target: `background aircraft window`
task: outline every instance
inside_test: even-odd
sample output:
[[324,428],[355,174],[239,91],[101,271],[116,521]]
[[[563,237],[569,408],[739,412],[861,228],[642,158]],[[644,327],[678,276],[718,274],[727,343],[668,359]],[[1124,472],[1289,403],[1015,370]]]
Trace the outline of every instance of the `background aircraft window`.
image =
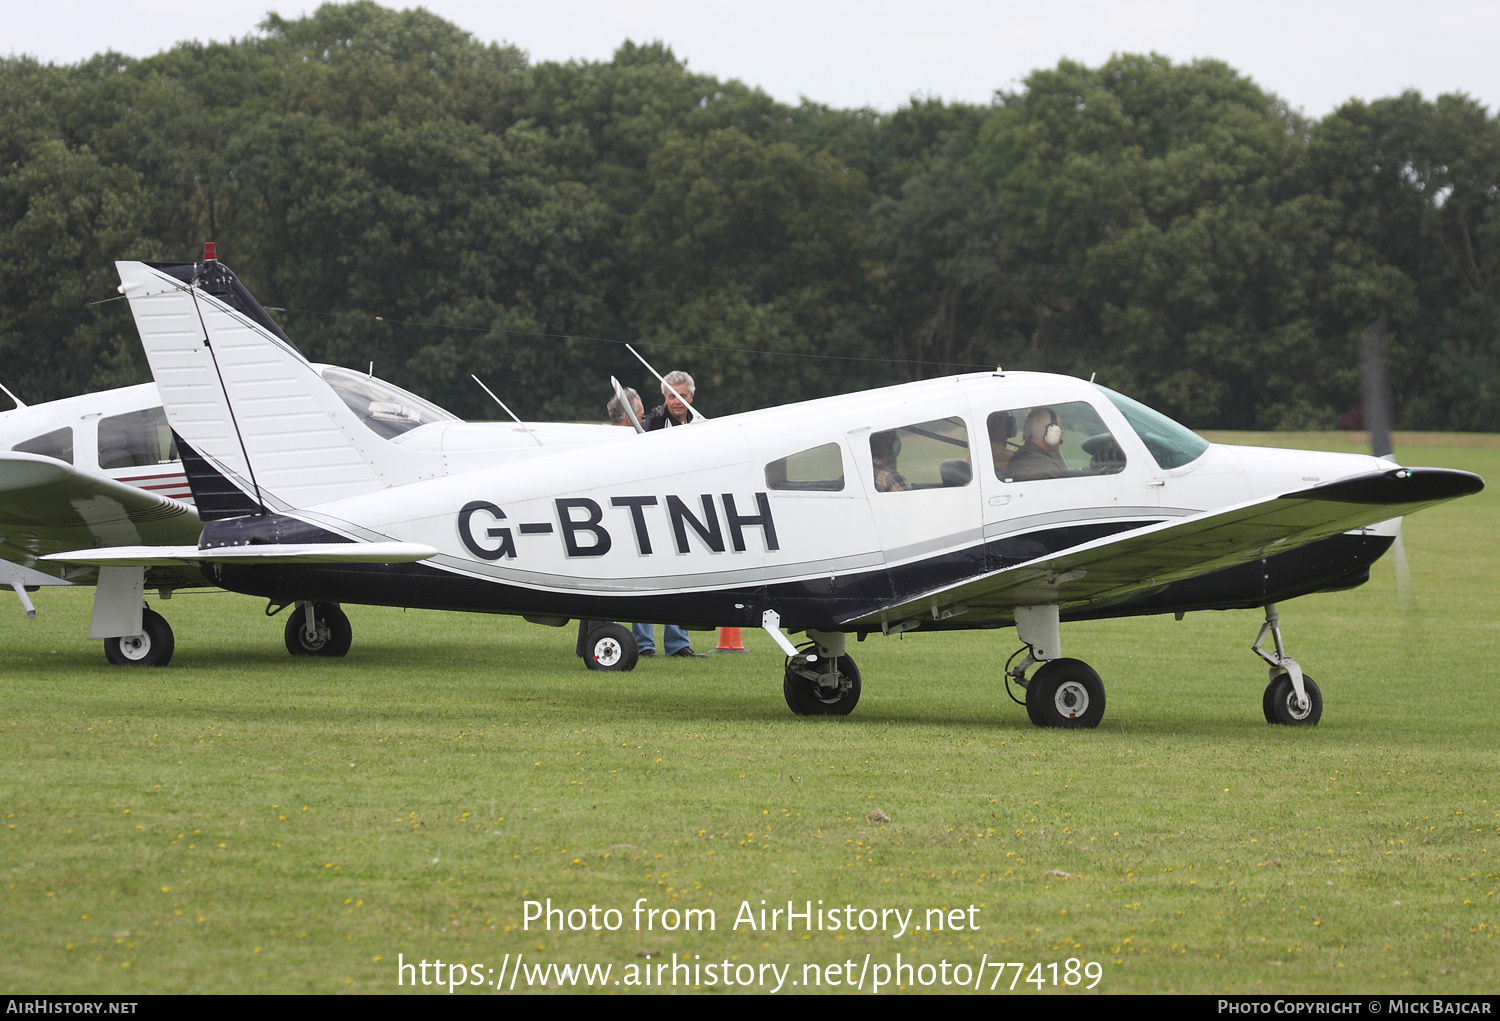
[[155,465],[180,459],[162,407],[152,409],[108,417],[101,419],[98,430],[98,462],[101,469],[113,469]]
[[870,441],[875,487],[878,492],[897,492],[915,489],[960,487],[968,485],[972,477],[966,426],[963,419],[955,417],[871,433]]
[[1126,461],[1123,452],[1094,409],[1084,401],[995,412],[988,417],[987,425],[996,477],[1007,482],[1112,474],[1123,470]]
[[1211,444],[1190,430],[1164,415],[1134,400],[1095,384],[1117,407],[1146,446],[1153,458],[1163,470],[1181,467],[1194,461],[1206,451]]
[[14,445],[12,450],[50,457],[72,464],[74,459],[73,450],[73,432],[71,427],[65,427]]
[[840,446],[836,443],[828,443],[796,453],[769,463],[765,467],[766,484],[771,490],[837,492],[844,489],[843,461]]
[[367,427],[383,438],[389,439],[416,428],[437,421],[456,421],[457,417],[437,406],[383,380],[341,368],[331,367],[322,369],[321,376]]

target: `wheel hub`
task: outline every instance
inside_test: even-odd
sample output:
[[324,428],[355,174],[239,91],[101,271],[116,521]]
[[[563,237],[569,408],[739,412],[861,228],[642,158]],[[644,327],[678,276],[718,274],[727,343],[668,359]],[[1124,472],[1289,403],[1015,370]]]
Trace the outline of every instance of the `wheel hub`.
[[1059,686],[1054,697],[1054,703],[1059,714],[1070,719],[1077,718],[1087,712],[1090,702],[1087,690],[1082,684],[1076,681],[1066,681]]
[[131,661],[138,661],[143,659],[150,653],[150,637],[143,635],[119,639],[119,647],[121,654]]
[[622,646],[612,638],[606,638],[597,643],[594,650],[596,662],[603,666],[609,667],[619,662],[623,655]]

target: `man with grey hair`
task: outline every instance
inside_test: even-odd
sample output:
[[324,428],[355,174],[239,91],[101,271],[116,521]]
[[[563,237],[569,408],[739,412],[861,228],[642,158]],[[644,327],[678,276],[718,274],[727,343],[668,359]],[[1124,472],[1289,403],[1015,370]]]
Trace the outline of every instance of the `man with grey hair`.
[[[628,426],[632,423],[618,395],[609,400],[607,407],[607,412],[611,426]],[[632,388],[625,388],[624,393],[638,422],[644,418],[643,404],[636,390]]]
[[687,405],[693,402],[695,394],[695,385],[692,376],[681,370],[674,370],[665,376],[662,384],[663,404],[651,410],[642,420],[644,431],[653,431],[691,423],[692,417]]
[[[664,377],[662,388],[664,403],[642,417],[641,423],[645,431],[653,431],[689,424],[692,420],[687,404],[691,403],[695,394],[695,385],[691,376],[683,370],[674,370]],[[706,658],[705,654],[697,653],[691,648],[687,632],[683,628],[667,624],[663,630],[667,657]],[[632,628],[640,656],[649,658],[656,655],[653,624],[637,623]]]

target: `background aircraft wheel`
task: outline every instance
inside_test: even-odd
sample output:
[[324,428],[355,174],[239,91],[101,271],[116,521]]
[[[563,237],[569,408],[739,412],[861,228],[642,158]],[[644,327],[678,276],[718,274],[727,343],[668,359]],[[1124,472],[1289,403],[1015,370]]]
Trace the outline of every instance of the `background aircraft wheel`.
[[1320,690],[1314,681],[1304,673],[1303,681],[1309,703],[1305,710],[1297,705],[1295,689],[1290,676],[1285,673],[1278,673],[1268,684],[1263,697],[1263,709],[1267,723],[1297,726],[1312,726],[1317,724],[1321,717],[1323,703]]
[[[848,715],[855,707],[861,694],[861,679],[856,665],[852,657],[845,655],[837,658],[833,665],[837,673],[836,685],[826,686],[819,683],[830,665],[823,658],[809,663],[804,659],[788,662],[784,676],[784,696],[788,706],[796,715]],[[805,653],[813,646],[807,646],[801,651]]]
[[294,607],[289,615],[284,633],[286,647],[293,656],[312,656],[341,657],[347,654],[352,642],[352,627],[346,615],[336,603],[314,603],[317,632],[315,637],[310,637],[306,632],[306,610],[301,607]]
[[143,635],[133,637],[104,639],[104,649],[108,662],[114,665],[137,666],[165,666],[171,660],[175,647],[174,635],[167,621],[160,615],[149,609],[144,609],[142,617]]
[[638,661],[638,646],[630,630],[618,623],[603,623],[591,629],[585,642],[584,663],[589,670],[618,671],[629,671],[634,669]]
[[1097,673],[1084,662],[1074,659],[1058,659],[1044,663],[1028,683],[1026,690],[1026,706],[1029,718],[1037,727],[1094,728],[1102,721],[1105,708],[1104,686]]

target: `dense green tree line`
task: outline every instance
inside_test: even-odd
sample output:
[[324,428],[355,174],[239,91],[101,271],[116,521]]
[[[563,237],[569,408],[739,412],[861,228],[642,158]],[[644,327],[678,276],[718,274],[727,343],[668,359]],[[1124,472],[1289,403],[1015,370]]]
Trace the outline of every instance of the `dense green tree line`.
[[311,358],[365,366],[474,418],[495,413],[467,375],[476,372],[530,417],[598,417],[611,373],[645,388],[644,374],[620,343],[634,341],[662,368],[686,367],[699,378],[705,408],[717,414],[990,364],[1090,374],[1201,427],[1327,427],[1359,400],[1355,339],[1375,316],[1388,320],[1399,425],[1500,430],[1500,120],[1463,95],[1354,102],[1312,123],[1221,63],[1121,55],[1098,69],[1065,62],[981,107],[919,99],[892,113],[779,104],[755,89],[693,73],[664,46],[624,44],[609,63],[531,64],[517,49],[484,44],[434,15],[356,2],[292,21],[271,16],[258,34],[230,44],[185,44],[143,61],[107,53],[71,67],[0,58],[0,380],[32,401],[147,378],[127,309],[112,297],[114,259],[188,260],[209,238]]

